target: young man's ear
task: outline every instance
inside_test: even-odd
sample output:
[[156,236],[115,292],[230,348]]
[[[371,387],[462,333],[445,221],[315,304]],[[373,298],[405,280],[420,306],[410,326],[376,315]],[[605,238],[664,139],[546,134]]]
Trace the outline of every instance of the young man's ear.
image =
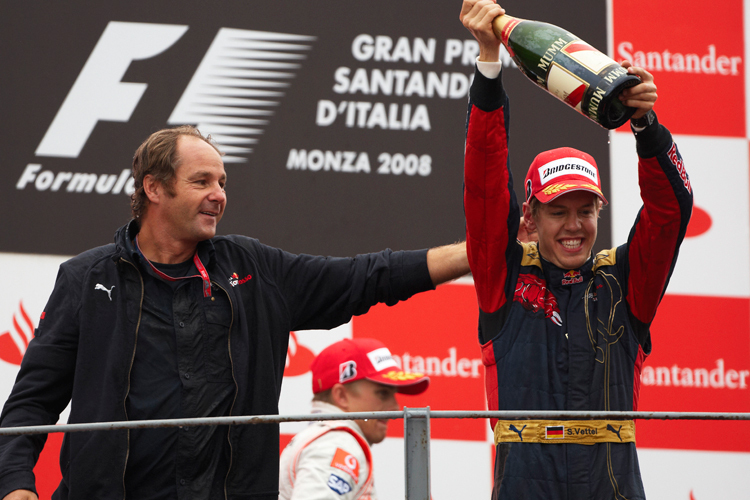
[[345,411],[347,411],[349,407],[349,394],[347,390],[343,384],[337,383],[331,388],[331,400],[335,406],[340,408]]
[[532,214],[531,206],[529,202],[524,202],[522,207],[523,213],[523,218],[526,225],[526,228],[529,233],[533,233],[537,230],[536,225],[534,218]]

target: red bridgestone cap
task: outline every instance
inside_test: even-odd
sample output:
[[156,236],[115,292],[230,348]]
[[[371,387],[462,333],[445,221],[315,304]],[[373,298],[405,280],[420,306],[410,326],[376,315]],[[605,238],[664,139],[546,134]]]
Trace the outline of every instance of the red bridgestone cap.
[[334,343],[320,352],[311,365],[313,390],[314,394],[330,389],[334,384],[339,383],[345,384],[364,379],[388,386],[396,387],[399,393],[415,395],[423,392],[429,387],[429,378],[422,373],[405,372],[401,370],[388,349],[383,343],[375,339],[367,338],[347,339]]
[[536,156],[529,169],[525,181],[525,195],[527,203],[535,196],[540,202],[545,204],[566,193],[574,191],[588,191],[598,196],[605,205],[608,203],[602,192],[601,185],[601,180],[595,160],[587,153],[568,147],[564,147],[543,152]]

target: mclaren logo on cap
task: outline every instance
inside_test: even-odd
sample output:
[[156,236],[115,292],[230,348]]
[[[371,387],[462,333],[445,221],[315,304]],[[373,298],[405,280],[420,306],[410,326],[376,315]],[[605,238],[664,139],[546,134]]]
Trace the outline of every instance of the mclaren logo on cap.
[[596,168],[590,163],[577,157],[569,157],[555,160],[544,165],[538,169],[541,185],[544,185],[551,180],[564,175],[577,175],[586,177],[596,184],[598,184],[598,173]]

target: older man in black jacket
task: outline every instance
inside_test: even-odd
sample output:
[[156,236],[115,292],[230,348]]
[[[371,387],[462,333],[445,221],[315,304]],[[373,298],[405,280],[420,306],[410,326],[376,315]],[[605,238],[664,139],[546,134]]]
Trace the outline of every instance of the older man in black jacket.
[[[53,424],[71,399],[70,423],[277,413],[290,330],[333,328],[381,301],[390,305],[469,271],[463,244],[410,252],[382,252],[349,258],[294,255],[243,236],[214,236],[226,206],[226,174],[218,148],[190,126],[159,131],[142,144],[134,156],[133,221],[118,230],[113,244],[89,250],[63,264],[34,338],[27,350],[15,385],[0,417],[2,427]],[[53,497],[63,499],[250,498],[274,500],[278,497],[278,427],[271,425],[231,427],[214,426],[66,434],[60,457],[63,479]],[[33,469],[46,435],[0,437],[0,499],[36,499]]]

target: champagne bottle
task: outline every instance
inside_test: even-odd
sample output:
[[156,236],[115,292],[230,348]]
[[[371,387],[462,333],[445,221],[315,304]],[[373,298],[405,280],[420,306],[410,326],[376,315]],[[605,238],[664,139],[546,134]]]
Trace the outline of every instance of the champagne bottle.
[[550,24],[502,15],[493,20],[493,31],[505,46],[521,72],[539,86],[603,127],[613,129],[622,125],[630,119],[636,109],[624,105],[617,97],[623,89],[639,84],[640,78],[628,74],[626,69],[576,36],[559,27]]

